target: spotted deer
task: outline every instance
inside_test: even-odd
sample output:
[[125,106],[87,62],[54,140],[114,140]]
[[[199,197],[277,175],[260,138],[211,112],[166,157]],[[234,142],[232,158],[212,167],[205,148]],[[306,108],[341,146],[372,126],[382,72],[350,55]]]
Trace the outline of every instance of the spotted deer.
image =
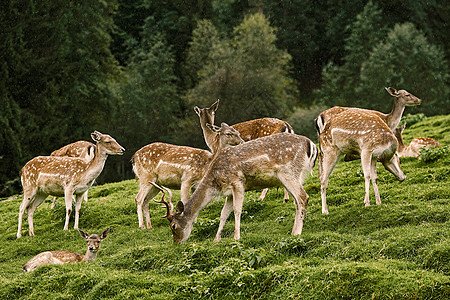
[[[238,131],[245,142],[262,137],[284,132],[295,133],[292,127],[288,122],[273,118],[259,118],[261,119],[256,119],[239,123],[231,126]],[[207,124],[214,124],[215,112],[218,109],[219,99],[210,106],[210,107],[201,109],[196,106],[195,105],[194,110],[199,117],[201,126],[206,144],[214,153],[211,143],[212,137],[214,134],[207,126]],[[268,192],[268,188],[262,190],[259,200],[264,200]],[[289,193],[284,189],[284,203],[289,200]]]
[[92,185],[103,169],[108,155],[121,155],[126,150],[116,142],[116,140],[109,135],[94,131],[91,135],[92,139],[96,142],[96,152],[94,158],[89,161],[79,157],[39,156],[32,159],[21,169],[21,178],[24,197],[19,210],[17,239],[21,237],[22,217],[27,210],[29,230],[29,235],[34,237],[33,215],[36,208],[45,200],[48,195],[59,196],[64,196],[65,200],[66,216],[64,230],[68,230],[69,220],[72,210],[72,199],[74,194],[76,199],[75,212],[75,221],[74,228],[77,229],[79,221],[79,211],[81,207],[82,196]]
[[[401,120],[401,118],[406,106],[416,106],[421,104],[421,100],[407,91],[405,90],[397,90],[391,87],[387,87],[386,90],[394,99],[393,106],[391,112],[387,114],[374,110],[355,108],[350,109],[358,109],[362,111],[376,114],[379,117],[387,124],[391,131],[394,131],[397,127]],[[340,113],[350,108],[346,107],[335,106],[320,113],[316,120],[316,127],[319,134],[321,133],[329,120]]]
[[425,137],[417,137],[412,140],[408,145],[405,145],[403,139],[402,134],[406,126],[406,123],[399,127],[398,127],[393,131],[398,140],[399,144],[397,152],[400,157],[415,157],[420,159],[420,152],[422,148],[427,149],[431,147],[439,147],[442,145],[436,140],[431,138]]
[[211,162],[208,169],[189,200],[185,202],[181,201],[177,202],[175,214],[170,212],[170,204],[166,202],[167,212],[165,216],[169,221],[175,243],[184,243],[188,238],[193,228],[193,224],[201,210],[216,196],[222,194],[227,195],[232,194],[233,197],[227,197],[220,216],[220,223],[215,239],[217,243],[221,238],[221,232],[230,213],[234,209],[235,225],[234,239],[240,239],[240,220],[244,199],[244,191],[273,187],[283,186],[293,195],[296,211],[292,235],[300,235],[302,231],[304,218],[309,197],[303,188],[302,184],[308,173],[312,172],[317,155],[317,149],[314,143],[306,137],[288,133],[281,133],[257,139],[232,147],[228,147],[220,151]]
[[397,139],[384,121],[376,115],[371,113],[356,109],[348,109],[330,119],[319,136],[319,140],[321,148],[319,155],[319,176],[321,184],[322,214],[328,214],[328,210],[326,202],[326,191],[329,177],[340,156],[347,154],[356,154],[360,155],[365,182],[365,197],[364,202],[366,207],[370,205],[369,194],[370,180],[372,183],[376,200],[376,204],[381,204],[377,183],[377,175],[376,166],[377,160],[381,162],[385,168],[395,176],[399,181],[403,181],[406,177],[400,168],[399,158],[395,154],[397,150]]
[[[137,210],[139,225],[141,229],[152,228],[149,212],[149,201],[156,196],[160,190],[150,183],[152,182],[174,189],[180,189],[181,201],[188,201],[191,188],[197,184],[203,176],[213,156],[211,152],[201,149],[184,146],[180,146],[157,142],[145,146],[137,151],[132,158],[133,170],[139,182],[139,191],[136,197]],[[216,153],[221,149],[227,146],[233,146],[244,142],[240,137],[239,132],[222,122],[221,127],[214,126],[210,126],[214,133],[212,144]],[[143,213],[145,217],[146,222],[144,225]]]
[[75,252],[65,250],[55,251],[46,251],[38,254],[28,261],[23,267],[23,271],[28,272],[32,271],[41,266],[46,265],[55,264],[76,263],[84,261],[85,262],[92,261],[96,259],[98,251],[99,251],[101,242],[106,238],[110,230],[109,227],[99,235],[95,234],[89,234],[79,229],[78,230],[80,234],[87,242],[87,250],[84,256]]
[[[93,143],[86,141],[78,141],[73,143],[72,143],[65,146],[52,152],[49,156],[58,156],[79,157],[83,158],[87,161],[93,160],[95,153],[95,146]],[[86,204],[88,199],[88,192],[86,191],[83,197]],[[51,208],[52,209],[55,207],[56,197],[53,197]]]

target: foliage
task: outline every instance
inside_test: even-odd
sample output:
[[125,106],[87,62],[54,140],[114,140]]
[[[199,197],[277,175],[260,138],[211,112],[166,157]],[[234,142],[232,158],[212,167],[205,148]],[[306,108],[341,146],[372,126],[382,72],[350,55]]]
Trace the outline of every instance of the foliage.
[[[51,211],[49,199],[37,208],[34,219],[36,236],[16,239],[17,213],[22,198],[0,201],[0,267],[0,299],[80,298],[87,299],[109,298],[114,299],[147,298],[151,299],[248,298],[365,299],[449,299],[450,274],[449,263],[450,252],[449,169],[450,157],[446,155],[431,163],[426,163],[410,158],[401,159],[401,166],[407,177],[401,184],[382,167],[378,167],[378,181],[383,204],[364,207],[364,182],[359,161],[341,162],[336,166],[328,184],[329,215],[321,215],[320,192],[317,170],[306,180],[305,189],[310,197],[302,236],[290,236],[294,218],[294,203],[283,203],[283,190],[271,189],[264,201],[256,200],[260,192],[246,192],[241,226],[241,241],[232,240],[234,226],[232,218],[225,225],[223,238],[218,244],[212,241],[224,199],[214,200],[202,210],[191,236],[185,244],[173,245],[167,220],[158,217],[164,210],[154,203],[149,205],[154,229],[139,230],[134,198],[138,190],[138,182],[131,180],[95,186],[90,191],[88,204],[83,203],[80,215],[80,228],[90,233],[99,233],[108,226],[112,230],[103,242],[97,260],[89,263],[44,266],[31,273],[25,273],[20,269],[30,258],[42,251],[64,249],[84,253],[86,245],[76,230],[63,231],[65,211],[62,197],[57,199],[57,206]],[[418,136],[427,136],[438,139],[443,145],[450,145],[450,116],[436,116],[427,118],[405,129],[406,140]],[[179,191],[174,191],[174,202],[180,198]]]
[[427,149],[423,147],[420,151],[420,155],[422,162],[426,163],[433,162],[445,156],[448,156],[450,152],[450,148],[447,144],[447,146],[442,147],[431,147]]
[[387,40],[374,47],[369,59],[362,64],[360,92],[365,94],[367,98],[373,103],[370,107],[376,109],[382,109],[383,103],[380,99],[379,87],[390,86],[408,90],[423,100],[422,106],[413,109],[425,111],[428,115],[443,114],[449,113],[450,104],[449,100],[450,90],[448,84],[450,77],[448,65],[442,50],[428,42],[425,36],[410,23],[396,25],[388,34]]
[[[247,120],[251,117],[256,118],[266,116],[281,117],[286,113],[289,106],[293,103],[296,92],[293,82],[288,76],[288,72],[290,57],[286,52],[276,48],[275,43],[276,38],[275,31],[264,16],[260,14],[248,15],[241,24],[235,28],[232,37],[223,39],[213,45],[208,55],[208,59],[204,61],[204,66],[198,73],[201,77],[198,85],[188,92],[187,99],[188,103],[197,103],[205,107],[214,99],[221,99],[221,107],[217,113],[218,121],[226,119],[231,124]],[[210,30],[211,38],[214,38],[214,31]],[[191,53],[191,57],[198,54]],[[199,27],[200,31],[205,27]],[[205,56],[203,51],[201,55]]]
[[316,105],[308,108],[296,108],[292,114],[286,119],[291,125],[293,128],[295,133],[306,136],[313,140],[318,140],[317,133],[314,120],[321,112],[327,109],[327,107],[320,105]]

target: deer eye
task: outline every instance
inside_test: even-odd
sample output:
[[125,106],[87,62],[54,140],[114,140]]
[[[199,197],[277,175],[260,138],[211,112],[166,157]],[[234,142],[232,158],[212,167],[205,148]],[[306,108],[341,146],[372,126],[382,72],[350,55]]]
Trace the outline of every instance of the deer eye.
[[171,228],[172,226],[172,230],[175,230],[176,228],[176,224],[172,224]]

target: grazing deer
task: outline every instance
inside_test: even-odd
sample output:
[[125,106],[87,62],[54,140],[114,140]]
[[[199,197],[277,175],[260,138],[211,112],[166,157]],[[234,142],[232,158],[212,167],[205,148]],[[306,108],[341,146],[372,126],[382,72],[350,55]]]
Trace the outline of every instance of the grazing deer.
[[[73,143],[72,143],[52,152],[49,156],[59,156],[78,157],[83,158],[87,161],[93,160],[95,153],[95,146],[93,143],[85,141],[78,141]],[[51,208],[52,209],[55,207],[56,197],[53,197]],[[87,204],[88,192],[86,191],[83,198]]]
[[166,217],[169,221],[175,243],[181,243],[187,240],[193,228],[193,223],[202,209],[216,196],[220,194],[232,194],[233,198],[227,197],[220,216],[220,222],[215,241],[219,241],[221,237],[221,232],[230,213],[234,209],[235,223],[234,239],[240,239],[240,220],[245,191],[271,187],[283,186],[293,195],[296,212],[292,235],[301,235],[308,200],[308,196],[302,186],[303,181],[307,174],[312,171],[317,155],[317,149],[314,143],[306,137],[288,133],[281,133],[250,141],[233,147],[228,147],[220,151],[211,162],[208,169],[189,200],[185,202],[179,201],[175,213],[171,213],[169,203],[165,202],[167,209]]
[[87,250],[85,256],[71,251],[64,250],[60,251],[49,251],[43,252],[35,256],[26,263],[23,267],[23,271],[28,272],[32,271],[41,266],[45,265],[54,264],[77,263],[82,261],[86,262],[95,260],[97,256],[102,240],[106,238],[110,230],[109,227],[99,235],[95,234],[89,234],[79,229],[78,230],[81,236],[86,239],[87,243]]
[[[273,118],[259,118],[261,119],[256,119],[239,123],[231,126],[239,132],[242,138],[245,142],[255,139],[283,132],[294,133],[292,126],[288,122]],[[200,119],[200,123],[206,143],[213,153],[215,153],[211,143],[214,132],[208,128],[207,124],[214,124],[215,112],[218,109],[219,99],[208,108],[199,109],[196,105],[194,109]],[[262,191],[259,200],[264,200],[268,192],[267,188]],[[284,189],[284,203],[289,200],[289,193]]]
[[[394,131],[397,127],[401,119],[403,113],[406,106],[415,106],[421,104],[421,100],[415,96],[405,90],[397,90],[391,87],[386,88],[386,90],[390,95],[394,97],[394,101],[392,111],[388,114],[382,113],[378,111],[366,109],[344,107],[336,106],[326,110],[320,114],[315,120],[317,130],[319,134],[323,131],[327,123],[333,118],[342,112],[348,109],[356,109],[362,112],[371,113],[375,114],[383,120],[387,124],[391,131]],[[349,161],[356,160],[360,158],[357,153],[349,153],[344,156],[344,161]]]
[[322,214],[328,214],[328,210],[326,202],[326,191],[329,177],[341,154],[358,154],[361,158],[361,162],[365,180],[365,206],[370,206],[369,193],[370,180],[374,188],[376,203],[381,204],[377,183],[376,162],[380,161],[387,170],[397,177],[398,181],[403,181],[406,177],[400,168],[399,158],[395,154],[397,150],[397,139],[384,121],[380,119],[377,115],[356,109],[348,109],[330,119],[319,136],[319,141],[321,146],[321,150],[319,154],[319,177],[321,182]]
[[436,140],[431,138],[425,137],[415,137],[406,147],[403,141],[402,134],[406,126],[406,123],[401,126],[402,127],[398,127],[393,131],[398,140],[399,144],[397,152],[400,157],[416,157],[420,160],[420,150],[423,148],[427,149],[431,147],[439,147],[442,145]]
[[[145,146],[136,152],[132,158],[133,171],[139,180],[139,191],[136,197],[137,210],[139,223],[139,229],[152,228],[149,212],[149,201],[158,194],[159,190],[149,182],[154,182],[160,185],[164,185],[173,189],[180,189],[181,201],[188,201],[191,188],[199,182],[203,176],[213,156],[209,151],[185,146],[180,146],[157,142]],[[215,131],[212,139],[212,143],[216,153],[221,149],[229,145],[233,146],[243,142],[239,135],[239,132],[226,124],[222,123],[221,127],[211,126]],[[145,215],[146,223],[144,226],[143,213]]]
[[92,185],[94,181],[102,171],[108,155],[121,155],[126,150],[116,142],[116,140],[109,135],[94,131],[91,135],[92,139],[96,142],[96,152],[94,158],[89,161],[79,157],[39,156],[34,158],[27,163],[21,170],[21,179],[23,188],[24,198],[20,206],[19,213],[17,238],[21,238],[22,216],[27,209],[29,231],[29,235],[34,237],[33,217],[34,211],[45,199],[48,195],[61,196],[65,196],[66,217],[64,230],[68,229],[70,215],[72,211],[72,198],[74,194],[76,199],[75,212],[75,223],[74,228],[77,229],[79,221],[79,211],[81,207],[82,196]]

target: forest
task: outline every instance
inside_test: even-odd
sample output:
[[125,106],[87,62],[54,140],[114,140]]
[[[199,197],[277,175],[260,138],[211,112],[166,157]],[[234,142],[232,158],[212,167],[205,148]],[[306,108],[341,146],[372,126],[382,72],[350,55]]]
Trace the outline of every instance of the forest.
[[367,1],[293,0],[289,1],[239,0],[105,0],[101,1],[45,0],[3,0],[0,4],[0,188],[0,197],[20,192],[19,172],[22,166],[33,157],[48,154],[71,142],[90,139],[90,133],[95,130],[110,134],[126,149],[125,156],[109,158],[98,184],[133,178],[130,157],[143,146],[156,141],[206,148],[193,106],[206,107],[220,98],[216,121],[231,124],[262,117],[276,117],[290,122],[296,132],[317,141],[313,120],[324,109],[335,105],[363,107],[389,112],[393,102],[384,87],[407,90],[424,101],[421,106],[406,108],[406,113],[430,116],[450,114],[449,28],[450,6],[448,2],[435,0],[375,0]]

